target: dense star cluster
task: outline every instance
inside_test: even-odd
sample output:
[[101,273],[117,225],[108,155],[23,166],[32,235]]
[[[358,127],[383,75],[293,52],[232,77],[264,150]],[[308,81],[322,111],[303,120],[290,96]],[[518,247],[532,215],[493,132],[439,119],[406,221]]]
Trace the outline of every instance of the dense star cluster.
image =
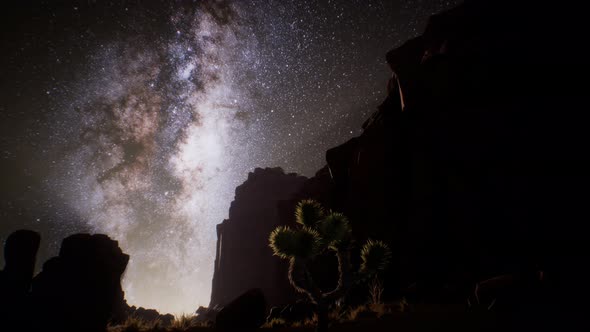
[[429,15],[455,5],[456,1],[425,0],[420,1],[359,0],[163,1],[36,1],[3,13],[1,97],[0,101],[2,177],[0,239],[19,228],[33,228],[43,233],[41,261],[55,253],[63,236],[82,231],[106,233],[118,240],[131,259],[123,284],[128,302],[169,312],[190,312],[209,301],[216,235],[214,226],[225,218],[236,188],[255,167],[278,167],[309,176],[324,165],[324,151],[359,134],[361,124],[383,98],[389,73],[383,57],[386,51],[420,32]]

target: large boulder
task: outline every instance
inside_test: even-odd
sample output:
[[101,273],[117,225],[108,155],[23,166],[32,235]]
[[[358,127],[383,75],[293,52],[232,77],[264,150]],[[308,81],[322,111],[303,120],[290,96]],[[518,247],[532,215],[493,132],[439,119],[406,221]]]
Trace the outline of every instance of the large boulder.
[[32,289],[33,298],[38,316],[37,320],[42,326],[38,328],[47,328],[53,330],[78,331],[104,331],[109,320],[124,301],[120,281],[129,259],[128,255],[123,253],[117,242],[104,235],[77,234],[64,239],[58,256],[50,259],[44,264],[42,272],[34,278]]
[[266,321],[266,301],[261,289],[251,289],[246,292],[228,304],[217,314],[216,321],[216,327],[222,331],[233,330],[252,330],[261,326]]

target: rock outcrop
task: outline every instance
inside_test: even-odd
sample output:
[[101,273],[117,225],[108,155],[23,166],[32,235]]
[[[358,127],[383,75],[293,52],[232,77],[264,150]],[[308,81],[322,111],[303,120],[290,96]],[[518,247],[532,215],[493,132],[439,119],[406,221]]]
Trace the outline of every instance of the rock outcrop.
[[236,188],[235,200],[231,203],[229,218],[217,226],[218,239],[210,307],[224,306],[249,289],[260,288],[270,304],[288,302],[294,296],[286,278],[287,265],[272,257],[272,252],[268,245],[268,236],[273,229],[281,224],[278,207],[281,201],[289,199],[294,193],[301,190],[306,178],[295,174],[285,174],[281,168],[271,168],[263,169],[257,168],[250,174],[245,182]]
[[120,282],[130,257],[123,253],[116,242],[105,235],[76,234],[64,239],[58,256],[50,259],[44,263],[42,271],[34,277],[35,261],[41,238],[37,232],[21,230],[10,234],[5,245],[5,268],[0,273],[0,316],[3,326],[11,330],[28,331],[45,331],[49,330],[72,331],[104,331],[110,320],[123,320],[129,315]]
[[26,316],[26,312],[30,305],[29,293],[33,276],[35,265],[37,252],[40,244],[40,235],[35,232],[27,230],[18,230],[10,235],[7,239],[4,247],[5,265],[4,269],[0,271],[0,320],[5,326],[10,327],[20,322]]
[[42,325],[37,328],[46,330],[79,331],[104,331],[110,318],[119,310],[123,310],[124,297],[120,282],[123,273],[130,257],[123,253],[116,242],[105,235],[76,234],[64,239],[58,256],[50,259],[44,263],[42,271],[34,278],[32,288],[32,295],[34,303],[33,311],[36,316],[36,322]]

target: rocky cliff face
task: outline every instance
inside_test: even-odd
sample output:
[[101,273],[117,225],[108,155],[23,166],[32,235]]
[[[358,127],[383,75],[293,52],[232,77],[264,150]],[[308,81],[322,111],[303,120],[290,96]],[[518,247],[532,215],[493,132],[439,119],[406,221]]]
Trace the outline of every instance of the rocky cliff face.
[[293,298],[293,294],[285,277],[287,265],[272,256],[272,252],[268,246],[268,236],[275,227],[281,224],[278,207],[279,203],[290,198],[293,194],[302,189],[306,178],[295,174],[285,174],[281,168],[271,168],[263,169],[257,168],[250,174],[245,182],[236,188],[235,198],[230,207],[229,218],[217,226],[218,239],[210,307],[217,305],[225,305],[249,289],[256,288],[262,289],[270,304],[286,301]]
[[[588,198],[585,188],[589,185],[587,146],[590,136],[586,127],[590,116],[581,110],[587,103],[584,93],[575,82],[586,74],[588,66],[576,60],[581,51],[575,41],[580,31],[573,28],[574,18],[541,4],[511,3],[503,1],[469,1],[459,7],[432,17],[423,35],[387,53],[387,60],[393,72],[388,97],[375,114],[366,122],[361,136],[327,152],[327,160],[334,180],[334,207],[350,216],[357,236],[380,238],[392,244],[397,257],[388,279],[388,290],[402,289],[411,284],[414,295],[430,301],[464,301],[474,282],[505,273],[519,275],[542,271],[547,286],[560,300],[577,303],[572,294],[589,291],[581,278],[586,269],[575,256],[586,249],[580,234],[582,228],[575,220],[589,217],[582,201]],[[539,45],[547,44],[547,36],[560,36],[549,49],[539,50]],[[548,18],[559,23],[547,25]]]
[[[395,258],[386,279],[388,296],[403,293],[425,301],[446,302],[464,302],[476,282],[501,274],[533,275],[540,270],[548,290],[547,299],[579,303],[572,294],[589,294],[583,277],[587,272],[577,253],[586,252],[583,228],[578,221],[589,217],[585,204],[588,198],[590,159],[587,148],[590,138],[585,92],[577,82],[586,77],[588,65],[583,62],[579,22],[572,7],[559,11],[542,3],[499,1],[469,1],[456,8],[432,17],[423,35],[389,52],[386,58],[392,70],[387,99],[365,123],[362,135],[328,151],[326,157],[328,168],[316,176],[316,186],[306,192],[283,197],[284,202],[312,197],[349,216],[353,223],[353,232],[360,241],[368,237],[388,241],[394,250]],[[278,269],[268,270],[268,266],[278,266],[281,261],[265,253],[269,259],[242,251],[241,256],[218,255],[216,270],[214,289],[233,287],[231,275],[261,259],[260,274],[273,275],[280,280],[285,274]],[[220,242],[227,243],[225,233],[233,228],[235,246],[253,240],[264,246],[269,232],[277,224],[288,223],[293,210],[291,203],[282,203],[279,215],[269,215],[263,228],[254,227],[254,219],[243,217],[241,227],[250,223],[253,233],[239,232],[238,226],[226,221],[220,227]],[[260,202],[252,196],[238,198],[232,208],[235,214],[244,206],[252,217],[265,211],[274,187],[259,180],[256,192]],[[268,283],[265,292],[278,295],[287,284],[285,278],[282,283]],[[215,303],[220,303],[218,292],[214,292]]]

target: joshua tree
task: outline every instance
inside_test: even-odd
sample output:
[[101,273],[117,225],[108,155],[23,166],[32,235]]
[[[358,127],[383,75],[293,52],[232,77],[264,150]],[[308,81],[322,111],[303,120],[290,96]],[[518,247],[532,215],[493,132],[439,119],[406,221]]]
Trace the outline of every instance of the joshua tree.
[[[270,246],[276,256],[290,261],[288,276],[290,283],[297,291],[306,295],[317,307],[318,324],[317,331],[328,331],[328,304],[342,297],[350,287],[353,281],[350,260],[351,238],[351,227],[347,218],[342,214],[330,211],[326,212],[318,202],[311,200],[302,200],[296,207],[295,216],[299,228],[295,229],[285,226],[279,226],[269,235]],[[332,251],[337,256],[339,274],[338,283],[335,289],[324,293],[315,283],[308,268],[309,262],[325,251]],[[384,269],[388,265],[391,254],[387,245],[380,241],[369,241],[362,247],[361,254],[362,263],[360,268],[360,272],[372,274]]]

